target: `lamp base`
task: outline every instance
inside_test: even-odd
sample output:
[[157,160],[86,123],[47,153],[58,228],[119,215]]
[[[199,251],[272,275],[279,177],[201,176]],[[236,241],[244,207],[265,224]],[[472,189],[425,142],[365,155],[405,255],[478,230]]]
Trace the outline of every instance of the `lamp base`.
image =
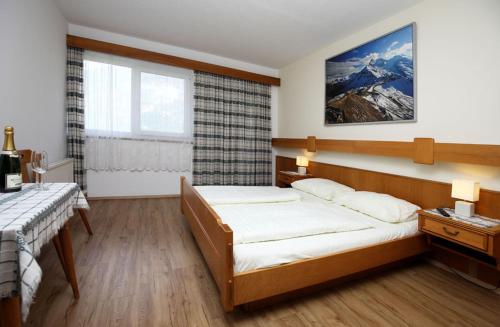
[[301,175],[306,175],[306,167],[303,167],[299,166],[298,169],[298,174]]
[[455,213],[462,216],[469,217],[473,216],[475,212],[475,207],[474,203],[472,203],[464,201],[456,201],[455,204]]

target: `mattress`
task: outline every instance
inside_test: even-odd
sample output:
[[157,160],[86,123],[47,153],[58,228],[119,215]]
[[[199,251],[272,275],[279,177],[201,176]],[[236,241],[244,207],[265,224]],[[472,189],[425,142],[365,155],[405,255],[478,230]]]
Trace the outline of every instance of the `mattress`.
[[[383,242],[401,239],[419,234],[417,220],[410,221],[396,224],[387,223],[360,213],[359,217],[374,228],[361,230],[337,233],[332,233],[310,236],[294,238],[284,240],[242,244],[233,246],[234,264],[234,274],[257,269],[267,268],[295,261],[333,254],[349,250],[378,244]],[[312,203],[322,203],[336,206],[336,205],[312,195],[295,189],[292,190],[301,196],[301,201]]]

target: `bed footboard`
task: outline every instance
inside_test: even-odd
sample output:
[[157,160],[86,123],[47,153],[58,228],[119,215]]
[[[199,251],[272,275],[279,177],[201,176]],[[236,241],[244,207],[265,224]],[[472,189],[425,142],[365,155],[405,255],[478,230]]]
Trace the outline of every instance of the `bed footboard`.
[[319,284],[331,281],[401,260],[422,254],[429,249],[424,234],[409,237],[346,251],[335,254],[292,262],[278,266],[235,274],[234,280],[234,305],[238,305],[256,301]]
[[225,311],[232,311],[234,307],[233,294],[233,233],[229,226],[223,223],[216,213],[185,178],[183,175],[180,179],[181,187],[181,210],[189,224],[193,235],[196,240],[220,292],[222,305]]

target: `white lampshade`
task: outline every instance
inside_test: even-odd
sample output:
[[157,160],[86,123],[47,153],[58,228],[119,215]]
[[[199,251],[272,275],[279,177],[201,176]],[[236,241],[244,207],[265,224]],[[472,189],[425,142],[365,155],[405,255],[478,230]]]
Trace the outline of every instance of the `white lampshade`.
[[308,165],[308,158],[304,156],[297,156],[296,161],[296,165],[300,167],[307,167]]
[[453,180],[452,185],[452,197],[458,199],[474,202],[479,200],[479,196],[480,186],[479,182],[475,182],[467,180]]

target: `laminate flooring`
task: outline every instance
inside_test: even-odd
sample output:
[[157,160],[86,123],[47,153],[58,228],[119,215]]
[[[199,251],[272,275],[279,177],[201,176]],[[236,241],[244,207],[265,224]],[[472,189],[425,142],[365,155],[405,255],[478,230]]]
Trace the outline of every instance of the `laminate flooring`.
[[79,217],[73,217],[71,223],[75,259],[81,297],[79,301],[75,301],[51,243],[45,247],[39,259],[44,274],[28,319],[27,326],[259,326],[483,326],[500,326],[500,295],[472,284],[451,273],[424,262],[418,262],[334,287],[312,294],[253,311],[236,310],[228,315],[222,310],[215,285],[180,210],[178,197],[152,199],[104,200],[92,201],[89,216],[95,235],[89,238]]

